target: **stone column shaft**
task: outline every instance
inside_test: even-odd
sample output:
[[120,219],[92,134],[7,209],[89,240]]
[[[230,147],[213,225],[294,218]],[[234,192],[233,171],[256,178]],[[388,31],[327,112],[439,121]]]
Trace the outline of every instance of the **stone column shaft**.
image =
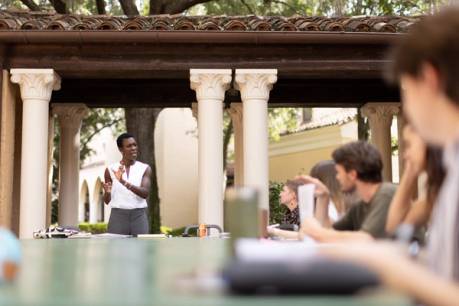
[[32,238],[33,231],[45,228],[46,222],[47,184],[48,136],[49,104],[52,91],[60,89],[60,77],[51,69],[11,69],[11,82],[19,84],[23,103],[22,142],[21,171],[20,212],[20,238]]
[[[236,69],[236,87],[240,90],[241,94],[243,109],[243,121],[244,179],[244,185],[250,187],[256,188],[259,194],[259,208],[265,212],[267,217],[269,210],[269,171],[268,148],[268,107],[269,93],[273,85],[277,80],[277,69]],[[261,224],[265,223],[268,220],[262,220]]]
[[59,206],[58,223],[62,226],[72,226],[76,227],[78,225],[79,189],[80,151],[80,131],[82,120],[88,113],[88,108],[83,104],[59,104],[53,106],[53,113],[57,115],[60,128],[60,149],[59,172]]
[[223,226],[223,117],[223,101],[225,96],[225,92],[229,87],[231,80],[231,69],[190,69],[190,75],[191,89],[195,90],[198,103],[198,140],[199,186],[199,223],[214,224]]
[[391,127],[393,116],[398,114],[399,110],[399,103],[366,103],[361,110],[363,115],[368,118],[371,132],[371,141],[379,150],[381,154],[383,163],[383,177],[385,181],[392,181],[392,162],[391,139]]
[[229,109],[229,113],[231,117],[232,122],[234,131],[234,146],[235,154],[234,177],[234,186],[244,186],[244,160],[243,137],[243,114],[242,103],[232,103]]

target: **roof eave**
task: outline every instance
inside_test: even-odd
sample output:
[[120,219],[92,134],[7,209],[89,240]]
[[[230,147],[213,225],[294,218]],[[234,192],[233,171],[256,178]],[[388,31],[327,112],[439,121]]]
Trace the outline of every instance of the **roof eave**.
[[400,37],[404,33],[366,32],[327,32],[319,31],[315,32],[311,31],[305,32],[283,32],[243,31],[130,31],[108,31],[94,30],[76,31],[68,30],[64,31],[42,30],[14,30],[12,31],[0,31],[0,44],[41,44],[46,43],[50,44],[54,43],[69,44],[101,44],[114,43],[118,44],[135,43],[159,43],[163,44],[172,43],[201,44],[209,43],[230,44],[378,44],[384,45],[392,43]]

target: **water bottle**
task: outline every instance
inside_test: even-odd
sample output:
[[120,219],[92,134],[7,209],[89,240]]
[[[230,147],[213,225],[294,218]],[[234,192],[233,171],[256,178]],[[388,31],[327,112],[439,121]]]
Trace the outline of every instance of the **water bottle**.
[[[237,187],[233,188],[230,188],[226,191],[224,207],[224,227],[225,231],[230,233],[232,247],[235,241],[240,238],[258,238],[260,235],[259,216],[258,201],[258,194],[255,189],[247,187]],[[234,254],[234,247],[232,248]]]

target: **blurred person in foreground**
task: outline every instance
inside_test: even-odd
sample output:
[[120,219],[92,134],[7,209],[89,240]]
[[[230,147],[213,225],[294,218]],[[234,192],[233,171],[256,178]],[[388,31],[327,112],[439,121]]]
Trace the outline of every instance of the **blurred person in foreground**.
[[395,192],[396,188],[392,183],[382,183],[382,161],[379,151],[371,144],[361,141],[357,141],[343,145],[335,150],[332,155],[336,170],[336,177],[344,193],[356,192],[360,200],[348,210],[344,216],[334,223],[330,218],[328,211],[330,200],[330,189],[318,179],[307,176],[301,176],[303,183],[315,184],[316,204],[315,217],[306,218],[302,223],[300,235],[306,235],[319,242],[335,242],[351,240],[369,240],[386,237],[385,227],[389,206]]
[[422,264],[414,262],[393,248],[393,246],[379,243],[351,244],[336,247],[327,252],[334,256],[365,264],[379,274],[381,278],[387,285],[428,305],[457,305],[459,300],[459,146],[459,8],[451,7],[435,15],[426,17],[411,28],[409,34],[401,38],[392,55],[393,63],[390,72],[391,77],[400,84],[405,115],[418,133],[427,144],[441,146],[444,150],[444,165],[447,173],[433,208],[427,252],[428,263]]
[[[414,130],[412,126],[408,124],[403,128],[403,140],[405,147],[403,159],[404,159],[404,170],[399,187],[390,206],[386,227],[386,231],[390,234],[394,234],[401,224],[409,225],[412,232],[417,228],[421,235],[428,223],[441,186],[445,176],[445,171],[442,164],[442,155],[443,151],[440,147],[428,146]],[[418,178],[425,182],[425,192],[418,192],[417,198],[413,200],[418,186]]]

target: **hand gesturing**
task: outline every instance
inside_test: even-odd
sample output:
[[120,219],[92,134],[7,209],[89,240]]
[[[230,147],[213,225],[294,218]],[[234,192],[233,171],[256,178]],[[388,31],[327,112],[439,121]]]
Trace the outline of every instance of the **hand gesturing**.
[[114,172],[114,174],[117,180],[120,181],[125,171],[125,169],[124,165],[121,164],[118,169],[118,170]]
[[306,175],[302,175],[300,176],[296,176],[295,179],[299,179],[300,180],[305,184],[314,184],[315,186],[315,196],[318,197],[328,196],[329,194],[329,189],[319,180],[310,176]]
[[106,182],[108,183],[103,183],[103,188],[105,193],[111,193],[112,187],[112,183],[110,182]]

